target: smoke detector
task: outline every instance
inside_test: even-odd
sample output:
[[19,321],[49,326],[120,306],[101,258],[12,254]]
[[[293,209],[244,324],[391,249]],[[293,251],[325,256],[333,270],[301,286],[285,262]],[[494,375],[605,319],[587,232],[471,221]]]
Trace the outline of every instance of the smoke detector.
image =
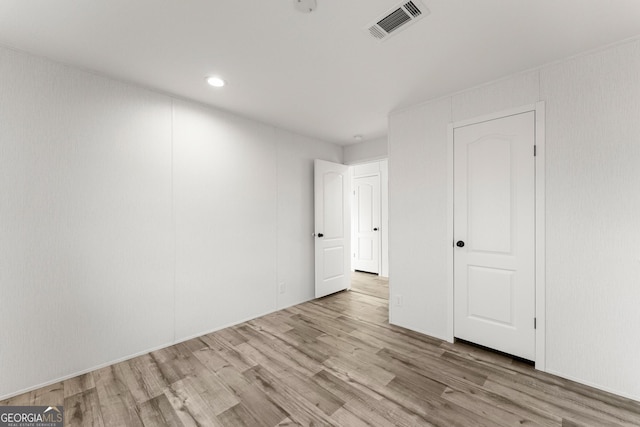
[[383,41],[405,29],[431,12],[418,0],[413,0],[408,2],[405,1],[385,13],[366,27],[366,29],[372,37],[378,40]]
[[310,13],[314,11],[317,7],[317,1],[315,0],[294,0],[294,5],[296,9],[297,10],[304,13]]

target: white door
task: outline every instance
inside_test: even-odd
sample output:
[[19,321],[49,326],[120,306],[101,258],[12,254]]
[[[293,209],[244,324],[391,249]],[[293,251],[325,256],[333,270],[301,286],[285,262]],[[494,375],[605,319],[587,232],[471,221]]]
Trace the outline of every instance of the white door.
[[314,178],[315,200],[315,296],[318,298],[350,287],[350,201],[349,192],[350,183],[348,166],[315,159]]
[[380,230],[380,175],[374,176],[360,177],[353,180],[354,184],[354,188],[353,192],[354,196],[352,207],[353,211],[354,241],[354,249],[353,247],[354,259],[353,266],[355,270],[379,274]]
[[534,155],[535,133],[535,113],[532,111],[454,129],[454,335],[459,338],[530,360],[535,360],[535,184]]

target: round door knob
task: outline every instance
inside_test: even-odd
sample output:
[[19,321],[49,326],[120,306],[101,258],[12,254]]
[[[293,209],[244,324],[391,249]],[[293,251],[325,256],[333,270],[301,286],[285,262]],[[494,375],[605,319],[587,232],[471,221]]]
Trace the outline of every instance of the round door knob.
[[462,241],[458,241],[456,244],[457,247],[464,247],[465,243]]
[[320,238],[324,236],[323,233],[318,233],[317,236],[318,237]]
[[372,230],[374,231],[378,231],[378,228],[377,227]]

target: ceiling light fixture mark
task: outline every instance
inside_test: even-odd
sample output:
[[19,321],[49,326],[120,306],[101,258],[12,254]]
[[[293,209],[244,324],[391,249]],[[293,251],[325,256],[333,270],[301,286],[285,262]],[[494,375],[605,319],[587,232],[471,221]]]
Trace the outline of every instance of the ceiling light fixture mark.
[[225,86],[226,82],[221,78],[217,76],[211,76],[206,79],[208,84],[213,87],[217,87],[217,88]]

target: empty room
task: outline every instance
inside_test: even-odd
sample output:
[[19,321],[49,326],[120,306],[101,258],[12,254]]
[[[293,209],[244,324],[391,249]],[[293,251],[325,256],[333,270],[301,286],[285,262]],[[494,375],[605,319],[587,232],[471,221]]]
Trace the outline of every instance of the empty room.
[[538,426],[561,427],[640,426],[640,3],[636,0],[167,0],[0,0],[0,426]]

